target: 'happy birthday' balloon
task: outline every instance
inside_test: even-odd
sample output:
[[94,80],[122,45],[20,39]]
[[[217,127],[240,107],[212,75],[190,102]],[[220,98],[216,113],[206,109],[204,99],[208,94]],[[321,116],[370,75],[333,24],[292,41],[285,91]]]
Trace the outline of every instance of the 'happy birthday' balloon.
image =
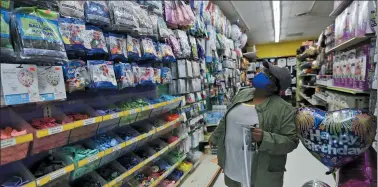
[[355,159],[368,148],[371,146],[375,136],[376,130],[376,126],[375,117],[359,109],[345,109],[336,111],[328,112],[313,108],[301,108],[296,111],[295,121],[298,133],[302,143],[310,153],[326,166],[329,168],[331,173],[336,169]]

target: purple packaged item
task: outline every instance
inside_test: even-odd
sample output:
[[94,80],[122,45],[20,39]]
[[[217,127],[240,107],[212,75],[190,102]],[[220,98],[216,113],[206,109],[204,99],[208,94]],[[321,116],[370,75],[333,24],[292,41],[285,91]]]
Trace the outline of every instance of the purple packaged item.
[[334,86],[340,86],[340,78],[339,78],[341,74],[342,70],[340,67],[340,55],[338,54],[337,53],[334,57],[334,64],[333,62],[334,69],[333,67],[334,74],[333,72],[334,76],[333,82]]
[[369,53],[370,47],[369,45],[364,45],[356,49],[356,65],[355,69],[354,78],[353,88],[359,90],[368,90],[369,88],[369,84],[368,73],[372,67],[370,63]]
[[358,1],[358,18],[356,32],[356,36],[364,36],[367,34],[375,33],[375,28],[376,30],[377,23],[375,19],[376,15],[376,9],[375,2],[373,1]]
[[341,54],[340,61],[341,74],[340,77],[340,82],[339,82],[341,87],[346,87],[347,74],[346,71],[347,67],[346,66],[348,58],[347,53],[346,54],[345,52]]
[[356,52],[356,51],[357,50],[353,49],[347,52],[346,72],[346,82],[345,87],[349,88],[353,88],[353,76],[352,76],[355,71]]

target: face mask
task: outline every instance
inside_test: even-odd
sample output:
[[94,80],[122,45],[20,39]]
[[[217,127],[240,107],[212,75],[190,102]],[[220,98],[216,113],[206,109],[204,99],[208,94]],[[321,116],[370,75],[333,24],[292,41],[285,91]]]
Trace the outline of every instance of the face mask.
[[253,78],[252,83],[252,85],[257,89],[263,89],[268,90],[268,86],[272,84],[271,80],[266,75],[265,73],[259,73]]

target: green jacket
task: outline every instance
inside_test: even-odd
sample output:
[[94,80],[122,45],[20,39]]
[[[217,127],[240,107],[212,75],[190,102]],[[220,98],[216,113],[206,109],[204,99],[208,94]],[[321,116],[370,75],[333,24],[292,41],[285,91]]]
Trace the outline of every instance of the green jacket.
[[[259,122],[259,126],[264,132],[263,139],[259,147],[257,152],[254,153],[252,164],[252,187],[283,187],[283,175],[286,170],[285,168],[287,155],[297,147],[299,141],[296,135],[296,128],[294,122],[294,108],[288,103],[278,96],[272,96],[262,103],[255,106],[258,114]],[[223,169],[225,165],[225,148],[226,120],[225,120],[228,113],[235,105],[252,100],[253,98],[254,88],[248,88],[240,91],[233,99],[229,108],[224,117],[209,139],[212,144],[218,146],[218,165]]]

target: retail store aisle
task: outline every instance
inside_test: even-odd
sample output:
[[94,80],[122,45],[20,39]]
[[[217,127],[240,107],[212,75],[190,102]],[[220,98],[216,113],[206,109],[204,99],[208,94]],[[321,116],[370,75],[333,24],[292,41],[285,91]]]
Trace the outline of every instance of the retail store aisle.
[[215,180],[216,175],[220,168],[219,167],[214,161],[215,158],[216,160],[216,155],[205,155],[204,158],[199,165],[193,172],[193,173],[188,176],[182,184],[181,187],[208,187],[211,182],[211,181]]

